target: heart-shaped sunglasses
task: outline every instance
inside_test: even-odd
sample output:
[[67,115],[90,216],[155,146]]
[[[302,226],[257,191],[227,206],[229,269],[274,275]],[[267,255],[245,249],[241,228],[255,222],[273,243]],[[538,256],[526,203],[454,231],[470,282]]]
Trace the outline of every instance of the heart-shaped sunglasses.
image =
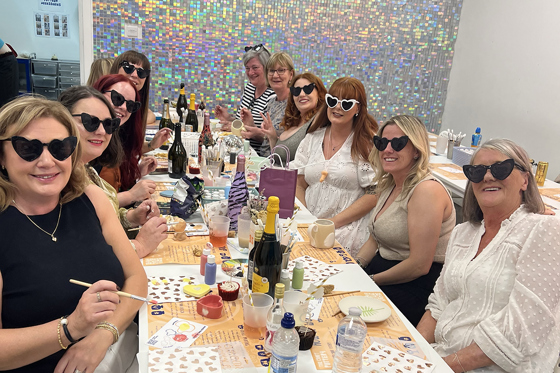
[[342,110],[347,111],[351,110],[354,106],[355,104],[359,104],[359,101],[358,101],[354,99],[340,99],[331,95],[327,93],[325,97],[326,99],[327,106],[330,108],[335,108],[339,102],[340,102]]
[[13,147],[17,155],[27,162],[31,162],[40,157],[44,150],[45,145],[53,157],[59,161],[64,161],[73,153],[77,145],[77,137],[73,136],[68,137],[62,140],[55,139],[48,143],[43,143],[39,140],[36,139],[30,140],[20,136],[14,136],[0,141],[11,141]]
[[111,100],[114,106],[116,107],[120,107],[124,103],[126,102],[126,110],[131,114],[139,110],[141,103],[137,101],[130,100],[126,100],[124,96],[115,90],[110,90],[112,91],[103,91],[103,93],[111,93]]

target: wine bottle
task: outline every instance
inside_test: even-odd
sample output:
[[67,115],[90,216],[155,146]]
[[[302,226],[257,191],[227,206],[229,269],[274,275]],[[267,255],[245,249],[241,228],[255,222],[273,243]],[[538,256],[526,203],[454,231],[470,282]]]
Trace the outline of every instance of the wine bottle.
[[202,157],[202,147],[205,146],[208,148],[214,146],[215,142],[211,131],[210,124],[210,113],[204,113],[204,125],[200,135],[199,140],[198,146],[199,148],[198,153],[198,157],[199,163],[201,163]]
[[201,94],[201,101],[196,111],[199,128],[203,128],[204,121],[205,107],[204,101],[203,98],[203,94]]
[[198,132],[198,127],[199,129],[195,108],[195,95],[194,93],[190,95],[190,103],[188,111],[185,122],[185,125],[191,125],[193,130],[193,132]]
[[267,218],[263,236],[255,252],[252,285],[253,292],[266,293],[274,298],[274,291],[276,283],[280,282],[282,258],[282,253],[280,248],[280,244],[276,236],[276,232],[275,217],[279,210],[279,197],[272,196],[268,198],[267,214]]
[[244,205],[247,205],[248,198],[249,194],[245,174],[245,159],[244,155],[240,154],[237,159],[237,168],[235,176],[231,186],[228,198],[228,210],[227,215],[230,219],[230,223],[229,230],[237,231],[238,217]]
[[181,124],[179,123],[175,125],[175,137],[170,149],[168,153],[168,173],[171,178],[179,179],[185,175],[185,170],[184,168],[187,161],[187,153],[182,143],[181,138]]
[[179,116],[179,121],[180,123],[184,123],[184,115],[188,110],[188,105],[187,100],[185,94],[184,83],[180,83],[180,92],[179,96],[177,100],[176,109]]
[[202,93],[201,95],[201,99],[198,109],[204,112],[205,111],[205,107],[206,107],[204,102],[203,95]]
[[[159,128],[160,130],[164,128],[169,128],[174,129],[173,124],[170,118],[169,107],[169,102],[168,98],[164,98],[163,110],[162,117],[159,123]],[[160,149],[165,150],[169,149],[169,142],[167,141],[161,145]]]
[[254,236],[255,243],[254,246],[249,253],[248,258],[248,266],[247,275],[248,289],[252,289],[252,281],[254,269],[254,259],[256,250],[262,239],[263,232],[264,231],[259,229],[255,231]]

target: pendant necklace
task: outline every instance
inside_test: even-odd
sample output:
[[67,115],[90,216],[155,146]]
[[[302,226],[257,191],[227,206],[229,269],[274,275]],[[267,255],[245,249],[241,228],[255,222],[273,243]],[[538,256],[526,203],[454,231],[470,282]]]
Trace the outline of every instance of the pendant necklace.
[[[326,160],[325,165],[325,169],[321,172],[321,176],[319,182],[321,182],[321,183],[326,179],[328,175],[328,171],[327,170],[329,166],[330,161],[334,155],[336,147],[339,147],[337,146],[333,146],[332,137],[332,128],[333,127],[329,128],[329,150],[331,146],[332,148],[332,152],[330,152],[330,156],[328,160]],[[347,138],[339,145],[339,146],[343,145]]]
[[60,206],[58,218],[54,231],[51,233],[48,232],[42,228],[37,224],[26,214],[21,209],[13,199],[12,201],[13,203],[18,209],[22,213],[26,216],[29,221],[39,229],[51,237],[52,241],[56,243],[57,239],[54,235],[58,228],[61,216],[62,205],[63,204],[59,203]]

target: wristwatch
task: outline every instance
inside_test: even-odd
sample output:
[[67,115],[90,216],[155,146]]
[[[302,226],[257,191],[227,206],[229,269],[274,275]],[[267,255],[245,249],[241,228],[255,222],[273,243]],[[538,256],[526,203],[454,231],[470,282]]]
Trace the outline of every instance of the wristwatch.
[[365,269],[366,265],[364,265],[364,264],[360,258],[356,258],[355,260],[358,265],[363,269]]

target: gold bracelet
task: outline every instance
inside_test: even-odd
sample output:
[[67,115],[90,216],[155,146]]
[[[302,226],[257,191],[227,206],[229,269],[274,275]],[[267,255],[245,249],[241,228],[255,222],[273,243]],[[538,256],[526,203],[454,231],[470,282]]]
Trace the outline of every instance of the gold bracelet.
[[105,322],[101,322],[94,328],[97,329],[103,329],[109,331],[113,334],[113,343],[111,344],[115,344],[119,340],[119,335],[118,328],[114,325],[108,322],[104,321]]
[[465,369],[464,369],[460,360],[458,356],[457,352],[453,355],[455,355],[455,357],[453,361],[457,360],[461,368],[461,371],[464,372],[465,372]]
[[57,325],[57,330],[58,340],[60,347],[64,350],[65,350],[69,347],[68,346],[64,346],[62,340],[60,331],[61,323],[61,322],[64,317],[61,317]]

